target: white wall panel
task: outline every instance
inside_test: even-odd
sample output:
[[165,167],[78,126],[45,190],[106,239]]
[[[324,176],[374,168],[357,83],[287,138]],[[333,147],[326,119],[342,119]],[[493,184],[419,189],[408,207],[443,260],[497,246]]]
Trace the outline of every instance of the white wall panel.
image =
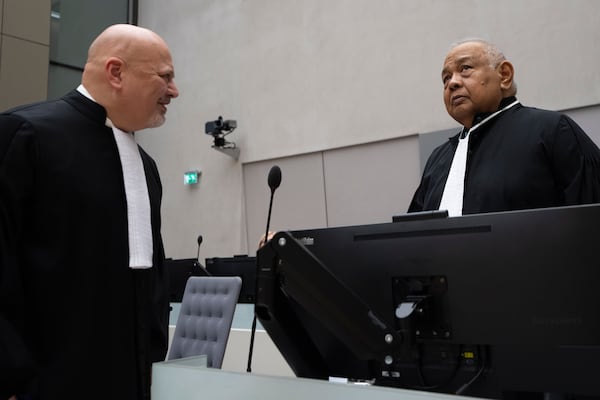
[[[139,23],[160,33],[171,46],[181,95],[170,107],[167,124],[142,137],[141,142],[158,161],[166,190],[163,210],[167,253],[174,257],[189,257],[195,250],[188,242],[201,232],[217,235],[204,246],[205,256],[222,256],[253,251],[260,219],[266,217],[266,191],[266,175],[272,161],[315,154],[457,127],[443,107],[440,69],[450,43],[468,37],[483,37],[499,44],[516,67],[519,96],[523,104],[560,110],[600,105],[600,40],[600,2],[593,0],[510,0],[499,2],[483,0],[400,0],[301,0],[177,0],[167,3],[157,0],[139,0]],[[203,132],[204,122],[220,116],[238,120],[238,128],[230,137],[242,149],[237,162],[210,149],[211,141]],[[191,192],[179,183],[184,167],[201,164],[206,175],[200,190]],[[357,205],[355,209],[326,209],[337,223],[354,214],[359,221],[375,218],[369,209]],[[322,222],[329,215],[311,205],[311,216],[299,207],[297,220],[283,220],[282,226],[305,222]],[[419,179],[419,172],[393,177],[407,194]],[[265,192],[244,200],[251,190],[243,184],[260,180]],[[412,171],[414,161],[410,156],[397,159],[401,170]],[[309,189],[295,201],[302,204],[317,202]],[[418,152],[410,141],[400,142],[398,152]],[[290,168],[284,170],[284,185],[289,184]],[[407,206],[405,199],[398,197],[399,209]],[[339,189],[356,184],[341,180]],[[245,175],[258,166],[255,179]]]
[[420,167],[418,145],[418,135],[324,152],[324,169],[328,222],[328,226],[354,225],[385,222],[391,222],[393,215],[405,213],[419,181]]
[[322,156],[319,152],[305,155],[288,158],[252,163],[244,165],[244,185],[249,253],[254,255],[260,237],[265,233],[269,206],[270,190],[268,183],[269,170],[275,165],[279,166],[282,172],[282,179],[280,187],[275,191],[272,212],[270,230],[276,231],[326,227],[327,223]]

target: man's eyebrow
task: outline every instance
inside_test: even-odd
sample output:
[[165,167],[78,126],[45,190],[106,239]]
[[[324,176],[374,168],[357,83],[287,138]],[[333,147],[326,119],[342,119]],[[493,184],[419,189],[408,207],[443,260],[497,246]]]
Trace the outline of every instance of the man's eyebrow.
[[471,61],[473,60],[473,56],[469,55],[465,55],[456,58],[455,63],[458,64],[462,63],[466,61]]
[[[472,62],[473,58],[473,56],[469,55],[465,55],[457,57],[451,62],[446,64],[459,65],[465,62]],[[449,71],[450,67],[449,69],[447,66],[444,66],[441,73],[442,76]]]
[[168,75],[174,78],[175,74],[175,73],[174,69],[170,68],[167,68],[159,72],[160,75]]

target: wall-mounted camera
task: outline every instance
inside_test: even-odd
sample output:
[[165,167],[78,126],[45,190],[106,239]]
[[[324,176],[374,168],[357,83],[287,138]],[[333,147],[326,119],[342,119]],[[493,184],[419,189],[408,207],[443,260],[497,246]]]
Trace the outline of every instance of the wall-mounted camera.
[[222,116],[219,116],[217,120],[205,122],[205,133],[212,136],[214,140],[212,148],[231,156],[237,160],[238,159],[240,150],[236,146],[235,142],[228,141],[224,138],[236,129],[238,123],[234,120],[223,120]]

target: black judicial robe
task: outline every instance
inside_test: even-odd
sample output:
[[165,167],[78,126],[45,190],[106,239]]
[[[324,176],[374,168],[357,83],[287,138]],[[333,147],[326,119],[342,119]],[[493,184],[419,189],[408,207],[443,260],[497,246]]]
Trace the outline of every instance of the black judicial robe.
[[149,398],[151,362],[165,359],[168,341],[168,286],[160,228],[161,185],[155,162],[140,148],[146,179],[151,205],[151,219],[153,235],[153,267],[145,270],[129,269],[127,207],[121,165],[112,130],[105,126],[106,113],[103,107],[74,91],[60,99],[22,107],[0,115],[0,396],[27,392],[40,399],[134,399]]
[[[595,203],[600,202],[600,150],[577,124],[568,117],[556,112],[528,107],[517,104],[484,124],[470,135],[464,191],[463,214],[493,212]],[[458,141],[458,134],[433,151],[426,164],[420,184],[407,211],[412,212],[438,209]],[[515,97],[503,99],[501,108],[514,101]]]

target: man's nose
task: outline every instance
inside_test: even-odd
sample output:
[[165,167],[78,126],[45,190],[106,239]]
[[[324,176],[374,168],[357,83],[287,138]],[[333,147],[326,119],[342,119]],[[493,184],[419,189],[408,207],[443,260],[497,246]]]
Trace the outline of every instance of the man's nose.
[[451,89],[455,89],[461,86],[462,82],[462,79],[459,73],[453,73],[450,77],[448,83],[448,87]]
[[179,96],[179,91],[173,79],[169,84],[168,90],[168,94],[171,98],[175,98]]

